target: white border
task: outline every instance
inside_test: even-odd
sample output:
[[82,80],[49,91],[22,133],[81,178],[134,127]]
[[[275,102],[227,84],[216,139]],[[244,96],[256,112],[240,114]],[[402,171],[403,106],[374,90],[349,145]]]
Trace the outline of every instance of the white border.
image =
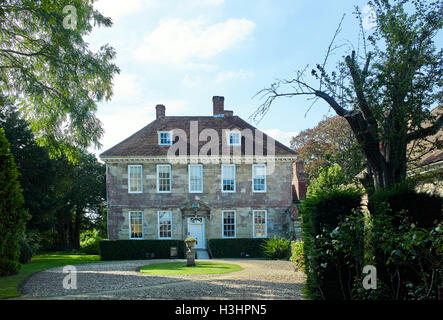
[[[143,240],[144,238],[144,212],[139,210],[138,211],[134,211],[134,210],[132,211],[128,211],[129,233],[129,239],[132,240]],[[131,235],[132,232],[131,227],[131,214],[133,213],[141,213],[142,223],[142,237],[140,238],[132,238]]]
[[[230,239],[235,238],[236,238],[237,234],[236,233],[237,227],[236,214],[236,210],[222,210],[221,220],[222,226],[221,230],[222,232],[222,238]],[[227,212],[233,212],[234,214],[234,236],[230,237],[224,235],[224,213]]]
[[[128,193],[134,194],[138,194],[143,193],[143,166],[141,165],[128,165]],[[130,168],[132,167],[140,167],[141,169],[140,173],[141,187],[141,191],[130,191],[131,189],[130,180],[131,182],[130,175]]]
[[[222,164],[221,167],[221,192],[224,193],[235,193],[236,191],[236,165],[234,164]],[[223,172],[224,172],[223,168],[228,166],[231,167],[233,166],[234,168],[234,190],[230,191],[224,191],[223,188]]]
[[[157,193],[171,193],[172,191],[172,166],[169,164],[158,164],[156,167],[156,174],[157,180],[156,178],[157,186]],[[168,166],[170,170],[170,190],[168,191],[160,191],[159,188],[159,167],[161,166]]]
[[[170,146],[172,145],[172,141],[173,133],[172,131],[158,131],[158,145],[161,146]],[[170,143],[168,144],[161,143],[161,134],[164,133],[168,133],[170,137],[170,140],[169,138]]]
[[[253,238],[266,238],[267,236],[267,225],[268,221],[267,214],[267,210],[263,209],[256,209],[258,210],[253,210],[252,220],[253,230]],[[258,211],[264,211],[265,213],[265,235],[261,237],[261,236],[259,237],[255,236],[255,213]]]
[[[255,193],[266,193],[267,191],[267,165],[265,164],[253,164],[252,167],[252,192]],[[264,190],[254,190],[254,168],[257,167],[261,167],[264,166],[265,168],[265,175]]]
[[[204,181],[203,176],[203,165],[201,164],[189,164],[188,167],[188,189],[189,193],[203,193],[204,188],[203,181]],[[201,190],[195,191],[191,191],[191,179],[190,181],[191,175],[191,166],[197,166],[201,168]]]
[[[172,240],[173,238],[173,218],[172,211],[168,210],[161,210],[157,211],[157,222],[158,236],[158,240]],[[171,237],[160,237],[160,225],[159,216],[161,212],[167,212],[170,214],[171,228]]]

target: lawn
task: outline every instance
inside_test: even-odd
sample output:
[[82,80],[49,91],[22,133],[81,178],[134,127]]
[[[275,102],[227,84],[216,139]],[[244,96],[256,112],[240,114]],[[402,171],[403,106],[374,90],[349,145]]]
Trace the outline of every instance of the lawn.
[[52,254],[42,254],[34,256],[30,262],[26,264],[24,264],[18,274],[11,276],[0,278],[0,299],[16,297],[20,296],[18,289],[19,284],[33,273],[56,267],[68,265],[88,263],[96,262],[100,262],[100,256],[96,255],[70,254],[62,253],[56,253]]
[[196,262],[196,266],[192,267],[187,267],[185,262],[171,262],[169,263],[159,263],[147,265],[140,268],[140,272],[143,273],[153,275],[193,275],[216,274],[221,274],[244,270],[241,266],[234,264],[223,263],[217,262]]

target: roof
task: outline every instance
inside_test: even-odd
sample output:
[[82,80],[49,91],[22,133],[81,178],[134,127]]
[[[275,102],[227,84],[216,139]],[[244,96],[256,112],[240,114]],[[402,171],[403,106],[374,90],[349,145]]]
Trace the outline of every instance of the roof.
[[[219,155],[222,155],[222,147],[221,138],[223,129],[230,130],[237,129],[239,130],[250,129],[254,137],[253,149],[252,153],[245,148],[244,137],[242,139],[241,151],[241,155],[255,155],[255,133],[259,132],[263,134],[263,153],[258,155],[268,155],[267,150],[267,141],[270,139],[275,140],[275,156],[295,156],[296,152],[270,137],[265,134],[237,116],[226,116],[222,117],[206,116],[164,116],[158,118],[131,136],[101,154],[100,157],[104,158],[111,157],[145,157],[166,156],[168,152],[169,146],[158,146],[158,131],[168,131],[180,129],[187,133],[187,155],[190,156],[190,145],[189,141],[191,121],[198,121],[198,131],[199,135],[204,129],[213,129],[217,132],[219,139]],[[198,151],[211,140],[209,139],[198,142]],[[212,155],[209,153],[204,152],[204,155]],[[179,141],[177,136],[174,142]],[[230,151],[232,156],[233,146]]]

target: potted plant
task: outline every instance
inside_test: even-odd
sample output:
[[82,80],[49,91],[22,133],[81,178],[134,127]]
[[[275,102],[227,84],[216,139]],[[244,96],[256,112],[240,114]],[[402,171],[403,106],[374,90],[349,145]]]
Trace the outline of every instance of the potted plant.
[[191,251],[192,251],[192,250],[195,246],[197,241],[196,239],[192,237],[189,237],[184,240],[188,249]]

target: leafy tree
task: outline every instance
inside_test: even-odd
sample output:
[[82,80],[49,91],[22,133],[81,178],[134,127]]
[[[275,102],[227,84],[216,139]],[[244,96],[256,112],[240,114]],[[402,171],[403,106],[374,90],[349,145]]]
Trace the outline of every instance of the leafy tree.
[[[312,95],[316,102],[319,98],[324,101],[340,116],[347,120],[367,160],[368,175],[363,181],[367,189],[377,189],[387,188],[405,179],[407,167],[407,145],[412,141],[425,138],[438,132],[443,124],[443,116],[433,116],[430,111],[431,107],[442,102],[443,66],[443,49],[435,46],[434,39],[443,26],[443,7],[440,1],[430,2],[423,0],[374,0],[367,2],[376,13],[377,19],[374,30],[368,35],[363,27],[360,11],[356,7],[356,15],[360,23],[363,44],[353,46],[362,50],[349,50],[345,58],[338,63],[335,71],[327,72],[327,61],[331,54],[343,46],[333,44],[341,28],[340,24],[327,51],[325,60],[310,72],[312,77],[318,81],[318,86],[314,87],[304,80],[306,69],[299,71],[293,79],[279,81],[259,92],[265,98],[264,102],[255,113],[255,118],[260,119],[269,109],[276,98],[283,96],[288,97],[302,95]],[[430,126],[422,126],[425,120]]]
[[18,180],[18,174],[14,160],[9,148],[9,144],[5,136],[4,130],[0,127],[0,220],[0,276],[8,275],[16,273],[20,268],[19,259],[20,255],[19,246],[19,242],[24,232],[26,220],[29,218],[27,211],[23,209],[23,198]]
[[308,187],[307,196],[313,196],[321,191],[325,191],[336,188],[340,187],[346,183],[346,178],[341,168],[338,164],[336,164],[329,167],[321,167],[319,170],[318,177],[312,180],[310,185]]
[[340,117],[336,116],[334,117],[326,118],[320,122],[316,127],[302,131],[296,136],[291,139],[291,146],[297,153],[298,158],[304,162],[305,174],[306,172],[308,185],[313,178],[317,177],[319,169],[323,166],[336,163],[343,169],[343,173],[347,182],[352,182],[357,174],[361,172],[364,168],[364,157],[351,129],[347,124],[346,120]]
[[30,122],[32,130],[36,135],[38,144],[47,148],[51,155],[59,156],[63,153],[74,161],[79,150],[92,144],[99,146],[99,140],[103,132],[100,121],[96,118],[97,102],[110,99],[112,94],[112,78],[119,70],[113,62],[116,50],[107,45],[102,46],[98,52],[92,52],[83,38],[90,33],[94,25],[109,27],[113,24],[110,18],[106,18],[93,8],[93,0],[6,0],[0,2],[0,93],[20,107]]

